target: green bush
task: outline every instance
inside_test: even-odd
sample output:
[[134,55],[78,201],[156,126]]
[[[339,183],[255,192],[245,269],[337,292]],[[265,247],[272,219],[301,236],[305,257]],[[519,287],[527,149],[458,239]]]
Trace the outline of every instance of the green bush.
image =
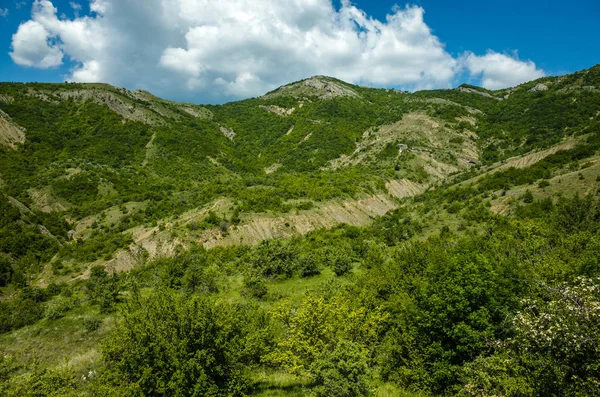
[[334,273],[338,276],[342,276],[346,274],[352,270],[353,266],[353,264],[350,258],[345,256],[339,256],[334,260],[333,269]]
[[330,352],[325,352],[312,363],[309,369],[312,379],[312,387],[309,393],[310,396],[319,397],[359,397],[369,395],[368,380],[368,369],[366,352],[353,342],[343,340]]
[[130,302],[123,319],[103,344],[102,352],[108,371],[104,376],[104,382],[111,382],[114,386],[123,387],[131,393],[146,395],[187,395],[242,396],[247,389],[246,368],[258,360],[262,352],[268,351],[269,329],[262,314],[252,310],[243,310],[239,307],[216,303],[205,299],[187,297],[162,289],[145,299],[136,297]]
[[87,316],[82,319],[82,324],[84,328],[87,332],[91,332],[95,331],[101,327],[102,323],[102,319],[98,317],[94,316]]

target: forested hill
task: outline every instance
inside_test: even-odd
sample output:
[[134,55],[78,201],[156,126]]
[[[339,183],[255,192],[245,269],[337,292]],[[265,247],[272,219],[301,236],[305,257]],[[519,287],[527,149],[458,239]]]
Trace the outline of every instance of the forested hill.
[[330,396],[515,395],[598,396],[600,365],[600,208],[600,65],[571,75],[544,78],[496,92],[465,84],[450,90],[408,92],[360,87],[321,75],[283,86],[260,97],[216,106],[171,102],[144,91],[131,91],[102,84],[0,83],[0,395],[182,395]]

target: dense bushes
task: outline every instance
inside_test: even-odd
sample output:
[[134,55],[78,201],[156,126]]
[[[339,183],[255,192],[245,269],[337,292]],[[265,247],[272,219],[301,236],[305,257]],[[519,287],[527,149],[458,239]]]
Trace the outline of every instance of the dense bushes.
[[105,384],[99,387],[110,395],[139,394],[143,395],[222,396],[243,396],[248,387],[247,370],[250,366],[257,363],[261,353],[268,351],[269,330],[264,314],[251,308],[226,305],[199,298],[188,299],[166,290],[159,290],[147,299],[135,297],[130,302],[122,320],[103,347],[103,355],[108,367],[103,379],[113,382],[109,391]]
[[16,296],[9,300],[4,301],[0,301],[0,333],[6,332],[11,330],[20,328],[24,326],[32,324],[44,317],[45,311],[45,307],[44,303],[48,298],[47,293],[41,289],[32,287],[28,287],[21,290]]

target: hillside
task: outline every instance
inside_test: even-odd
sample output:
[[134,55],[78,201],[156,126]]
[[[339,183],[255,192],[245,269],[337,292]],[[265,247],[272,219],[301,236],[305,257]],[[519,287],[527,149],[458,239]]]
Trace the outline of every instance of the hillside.
[[[331,386],[351,395],[542,395],[555,386],[564,395],[588,395],[598,381],[598,323],[600,195],[600,65],[571,75],[545,78],[495,92],[466,84],[451,90],[408,92],[360,87],[321,75],[283,86],[261,97],[216,106],[171,102],[144,91],[131,91],[102,84],[0,83],[0,354],[0,394],[22,395],[36,384],[74,395],[199,395],[336,395]],[[545,346],[531,336],[554,328],[530,311],[533,304],[545,311],[568,303],[567,294],[576,294],[588,311],[584,321],[566,307],[552,318],[570,324]],[[593,335],[566,354],[566,335],[575,338],[585,331]],[[152,352],[132,348],[150,336],[158,341]],[[182,335],[159,327],[157,321],[177,327],[192,320]],[[193,339],[205,340],[207,329],[219,336],[213,345],[194,344]],[[555,360],[535,373],[546,354]],[[529,362],[522,351],[534,352]]]

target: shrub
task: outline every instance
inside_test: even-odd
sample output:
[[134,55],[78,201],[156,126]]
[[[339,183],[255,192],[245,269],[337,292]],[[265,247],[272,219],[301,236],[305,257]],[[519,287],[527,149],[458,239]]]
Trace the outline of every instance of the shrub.
[[358,397],[368,395],[367,375],[368,369],[366,354],[357,344],[349,341],[341,340],[331,352],[325,352],[316,360],[311,365],[309,369],[313,379],[313,387],[310,392],[310,396],[317,397],[328,397],[332,396],[341,397]]
[[302,278],[312,277],[321,274],[321,269],[315,258],[308,256],[304,256],[299,258],[298,263],[298,267],[300,274]]
[[337,277],[338,276],[342,276],[346,274],[350,271],[352,270],[352,262],[349,257],[345,256],[338,256],[334,261],[333,270]]
[[538,187],[540,188],[544,188],[550,186],[550,183],[546,180],[540,180],[542,181],[538,182]]
[[121,321],[102,346],[102,353],[108,369],[101,383],[112,383],[125,388],[122,395],[233,396],[243,396],[248,385],[244,374],[249,365],[257,363],[261,352],[268,351],[268,341],[270,337],[266,317],[258,311],[225,304],[219,304],[205,298],[193,298],[161,289],[148,298],[134,296]]
[[251,297],[258,298],[263,298],[268,292],[265,280],[262,276],[255,274],[246,277],[244,281],[244,287],[243,294]]
[[67,312],[73,308],[73,303],[70,299],[59,296],[50,301],[47,306],[45,312],[45,317],[50,320],[55,320],[63,317]]
[[526,191],[521,197],[521,198],[523,201],[523,202],[528,204],[533,203],[534,199],[532,192],[530,190],[526,190]]
[[88,332],[92,332],[96,330],[100,327],[102,323],[102,319],[98,317],[92,316],[86,316],[88,317],[84,317],[82,321],[84,329]]

